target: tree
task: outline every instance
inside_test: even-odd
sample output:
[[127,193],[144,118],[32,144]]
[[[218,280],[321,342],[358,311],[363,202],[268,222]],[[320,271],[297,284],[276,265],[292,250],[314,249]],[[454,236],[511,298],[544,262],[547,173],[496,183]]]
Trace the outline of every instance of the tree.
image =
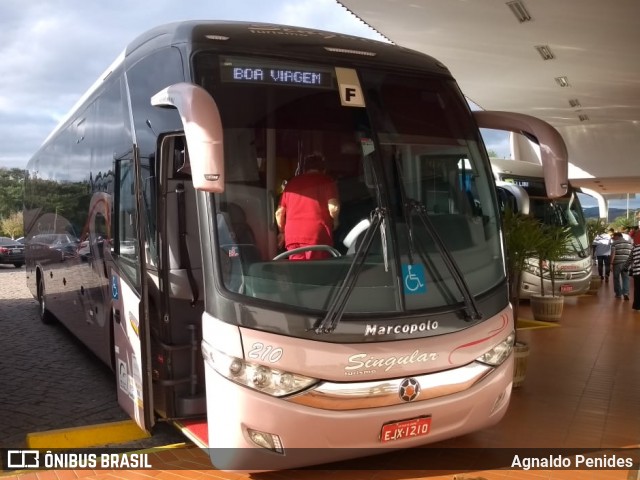
[[624,227],[628,228],[634,225],[635,225],[635,223],[633,219],[626,216],[620,216],[616,218],[611,223],[611,227],[615,228],[613,229],[619,230]]
[[11,214],[7,217],[0,220],[0,232],[7,235],[14,239],[24,235],[23,216],[22,210]]
[[0,219],[8,218],[14,212],[23,210],[23,189],[25,174],[25,170],[17,168],[10,169],[0,168]]

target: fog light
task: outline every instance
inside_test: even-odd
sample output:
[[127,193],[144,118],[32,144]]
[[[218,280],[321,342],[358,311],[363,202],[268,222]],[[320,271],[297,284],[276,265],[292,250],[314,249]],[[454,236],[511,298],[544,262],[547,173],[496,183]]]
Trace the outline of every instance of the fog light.
[[272,451],[276,453],[283,454],[284,452],[281,441],[278,435],[262,432],[247,428],[247,431],[252,442],[258,446]]

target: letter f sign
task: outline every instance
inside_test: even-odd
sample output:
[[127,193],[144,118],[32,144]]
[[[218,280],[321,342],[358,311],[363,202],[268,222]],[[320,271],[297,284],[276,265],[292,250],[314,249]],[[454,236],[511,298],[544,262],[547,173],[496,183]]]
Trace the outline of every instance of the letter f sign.
[[364,100],[361,89],[358,85],[353,85],[341,84],[340,87],[341,102],[343,106],[361,107],[365,106]]

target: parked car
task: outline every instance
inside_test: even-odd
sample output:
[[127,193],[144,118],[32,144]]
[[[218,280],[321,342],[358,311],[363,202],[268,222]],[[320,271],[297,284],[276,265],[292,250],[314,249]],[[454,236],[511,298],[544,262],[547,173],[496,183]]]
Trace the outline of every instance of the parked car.
[[44,261],[45,260],[56,262],[57,261],[63,261],[68,258],[75,257],[77,254],[79,243],[78,239],[71,235],[62,233],[55,234],[38,234],[28,240],[27,245],[31,253],[32,258]]
[[13,264],[16,268],[20,268],[24,263],[25,259],[24,252],[24,245],[13,239],[6,237],[0,237],[0,264]]

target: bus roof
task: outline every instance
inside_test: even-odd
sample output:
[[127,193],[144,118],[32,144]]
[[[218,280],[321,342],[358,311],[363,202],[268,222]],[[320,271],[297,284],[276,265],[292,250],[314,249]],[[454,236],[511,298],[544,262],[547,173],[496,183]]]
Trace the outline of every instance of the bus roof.
[[425,54],[389,43],[345,34],[294,26],[252,22],[224,21],[194,21],[176,22],[158,26],[143,33],[128,44],[121,53],[78,100],[47,137],[34,156],[68,123],[75,114],[91,97],[111,74],[131,57],[142,57],[162,47],[187,44],[192,46],[192,50],[201,49],[227,49],[248,54],[278,56],[290,59],[293,52],[299,51],[300,55],[310,60],[326,61],[333,58],[338,63],[346,62],[357,63],[363,60],[374,60],[378,66],[397,66],[451,76],[450,72],[442,63]]
[[253,22],[225,21],[186,21],[167,24],[156,27],[140,35],[130,43],[125,50],[127,57],[141,50],[151,50],[164,45],[192,44],[198,48],[232,49],[250,53],[289,57],[297,50],[304,57],[326,60],[332,58],[341,61],[356,62],[360,59],[370,59],[381,65],[392,65],[431,71],[435,73],[450,75],[449,71],[444,65],[428,55],[409,49],[385,42],[339,33],[301,27]]

